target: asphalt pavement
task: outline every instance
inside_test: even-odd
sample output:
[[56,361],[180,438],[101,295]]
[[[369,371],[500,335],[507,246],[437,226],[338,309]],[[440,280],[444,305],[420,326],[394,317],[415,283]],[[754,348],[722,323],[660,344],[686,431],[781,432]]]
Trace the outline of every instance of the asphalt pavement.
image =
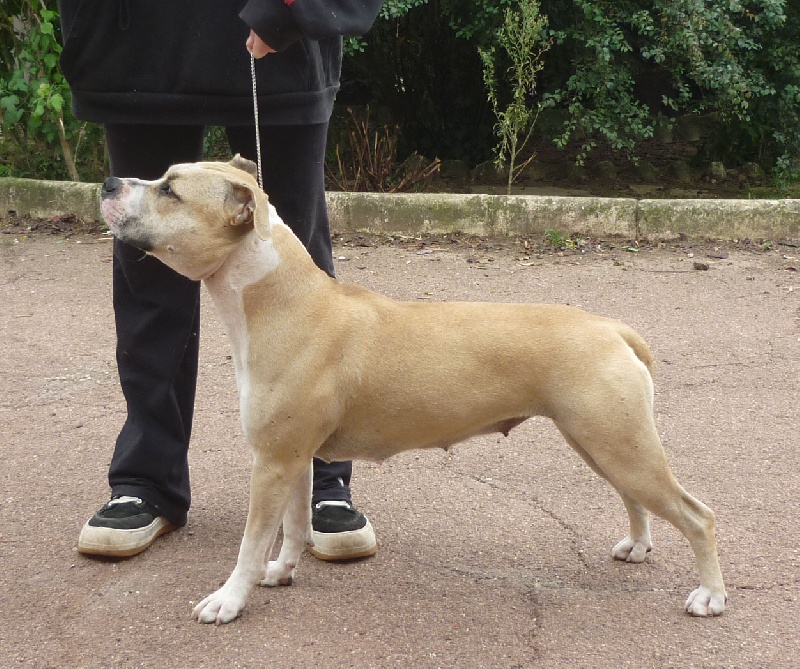
[[109,239],[102,235],[28,235],[7,231],[0,237],[0,389],[0,611],[0,664],[4,667],[47,668],[220,667],[362,668],[799,667],[800,593],[800,466],[798,416],[800,389],[800,253],[796,246],[750,247],[730,243],[628,248],[610,241],[583,253],[536,253],[515,239],[499,243],[431,238],[387,242],[379,236],[338,239],[335,252],[339,277],[400,299],[564,302],[628,321],[646,337],[656,355],[656,422],[678,481],[717,513],[720,558],[730,600],[722,618],[691,619],[681,607],[698,580],[690,547],[678,532],[661,520],[654,521],[654,549],[641,566],[616,563],[610,549],[626,532],[626,514],[615,492],[592,473],[545,419],[530,420],[509,434],[480,437],[449,451],[403,453],[381,465],[356,463],[354,499],[375,526],[380,549],[373,559],[329,565],[306,555],[293,587],[254,591],[240,620],[217,628],[192,621],[191,605],[220,585],[234,565],[246,514],[250,456],[238,422],[236,392],[227,340],[205,294],[195,429],[190,454],[194,500],[187,527],[163,538],[141,556],[121,561],[88,559],[74,550],[80,526],[107,498],[106,473],[115,437],[126,412],[115,374]]

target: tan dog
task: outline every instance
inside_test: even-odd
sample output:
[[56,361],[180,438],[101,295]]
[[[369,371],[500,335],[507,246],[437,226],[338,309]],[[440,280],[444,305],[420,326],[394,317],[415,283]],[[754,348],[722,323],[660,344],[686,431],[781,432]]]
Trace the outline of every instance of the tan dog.
[[[328,460],[383,459],[409,448],[445,448],[475,435],[508,431],[529,417],[539,415],[551,418],[572,448],[619,492],[629,515],[630,533],[612,549],[613,558],[640,563],[651,548],[649,510],[669,521],[688,539],[698,562],[701,585],[689,595],[684,609],[696,616],[721,615],[727,599],[717,556],[713,512],[686,492],[672,476],[653,419],[652,355],[643,339],[624,323],[563,306],[472,303],[401,303],[332,279],[316,267],[300,242],[278,216],[253,178],[254,165],[238,157],[229,163],[177,164],[159,181],[108,178],[103,187],[102,213],[116,237],[153,255],[186,277],[204,280],[231,340],[244,432],[254,452],[249,511],[236,567],[224,585],[193,608],[199,621],[225,623],[237,617],[254,585],[289,585],[310,535],[312,456]],[[267,561],[282,520],[284,539],[276,561]]]

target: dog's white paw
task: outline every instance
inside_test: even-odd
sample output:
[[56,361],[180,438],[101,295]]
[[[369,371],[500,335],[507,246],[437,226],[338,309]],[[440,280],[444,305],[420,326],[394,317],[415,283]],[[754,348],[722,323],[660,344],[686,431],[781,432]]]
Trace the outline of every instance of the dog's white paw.
[[715,592],[704,586],[700,586],[691,593],[687,599],[685,605],[685,609],[690,615],[700,617],[717,616],[723,613],[727,599],[727,595],[724,591],[720,592]]
[[264,579],[260,581],[260,585],[269,587],[282,586],[288,586],[292,585],[295,577],[296,569],[296,565],[289,563],[284,563],[277,560],[275,561],[269,561],[265,573]]
[[193,617],[197,620],[202,623],[226,624],[238,617],[244,605],[244,598],[238,597],[233,594],[224,586],[220,589],[208,596],[193,608]]
[[640,563],[644,561],[647,553],[651,550],[652,546],[649,542],[639,541],[629,536],[617,543],[612,550],[612,557],[617,560],[624,561],[631,563]]

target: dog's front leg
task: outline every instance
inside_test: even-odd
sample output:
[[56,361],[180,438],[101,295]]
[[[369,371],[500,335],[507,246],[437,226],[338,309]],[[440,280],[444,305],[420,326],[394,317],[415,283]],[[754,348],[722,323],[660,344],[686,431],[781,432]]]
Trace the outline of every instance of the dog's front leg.
[[261,585],[272,587],[280,585],[289,586],[294,580],[296,568],[303,551],[307,545],[313,545],[313,540],[311,526],[311,500],[313,480],[313,468],[309,466],[306,473],[300,476],[292,492],[291,497],[283,519],[283,540],[278,558],[274,561],[269,561]]
[[236,566],[230,576],[221,588],[204,599],[193,609],[193,615],[199,622],[221,624],[230,622],[239,615],[252,588],[265,577],[265,557],[271,550],[276,537],[280,519],[286,507],[292,490],[300,473],[297,467],[283,468],[274,462],[266,463],[264,456],[256,454],[250,489],[250,507]]

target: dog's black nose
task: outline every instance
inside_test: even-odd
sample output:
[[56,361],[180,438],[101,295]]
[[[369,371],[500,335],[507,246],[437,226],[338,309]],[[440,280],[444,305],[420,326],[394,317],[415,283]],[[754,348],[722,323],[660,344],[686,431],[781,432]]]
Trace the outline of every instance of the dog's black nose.
[[116,177],[109,177],[104,182],[101,191],[101,195],[103,198],[112,197],[120,192],[123,184],[122,180]]

